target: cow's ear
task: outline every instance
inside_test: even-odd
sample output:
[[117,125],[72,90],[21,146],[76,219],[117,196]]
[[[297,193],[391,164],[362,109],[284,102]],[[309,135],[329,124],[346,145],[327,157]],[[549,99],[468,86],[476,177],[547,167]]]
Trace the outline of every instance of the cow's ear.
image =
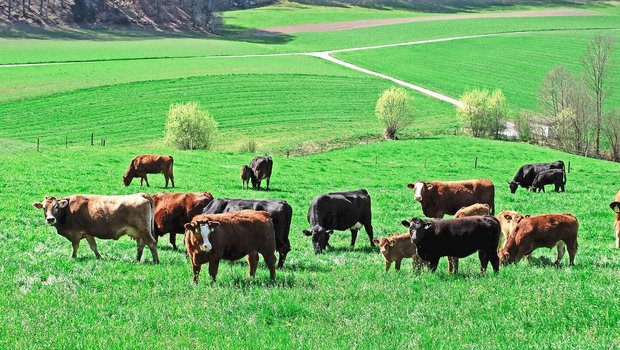
[[380,243],[379,240],[375,239],[373,239],[373,243],[377,245]]
[[40,202],[36,202],[31,205],[36,209],[41,209],[43,208],[43,204]]
[[405,220],[401,221],[401,224],[406,227],[409,228],[411,223],[409,222],[410,221]]
[[620,213],[620,202],[613,202],[609,205],[612,210],[617,213]]
[[213,231],[219,227],[220,225],[220,223],[216,221],[208,221],[207,224],[212,231]]
[[69,201],[65,199],[62,199],[58,201],[58,206],[59,208],[63,208],[67,206],[69,202]]
[[409,183],[408,185],[407,183],[407,187],[410,189],[414,189],[415,185],[413,183]]
[[428,229],[432,226],[432,222],[428,222],[430,223],[426,223],[424,226],[424,229]]
[[311,232],[307,230],[304,230],[302,231],[305,236],[311,236],[312,234]]
[[425,185],[428,190],[432,190],[434,187],[433,185],[429,184],[425,184]]
[[191,230],[190,231],[194,229],[194,227],[195,227],[193,222],[188,223],[184,224],[184,228],[187,230]]

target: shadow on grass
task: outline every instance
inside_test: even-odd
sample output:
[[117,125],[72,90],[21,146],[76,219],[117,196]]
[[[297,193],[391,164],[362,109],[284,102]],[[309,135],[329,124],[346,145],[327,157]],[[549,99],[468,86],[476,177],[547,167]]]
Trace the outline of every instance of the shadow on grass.
[[372,253],[379,253],[379,251],[377,247],[366,246],[362,247],[356,247],[352,248],[349,246],[338,246],[340,247],[336,247],[326,248],[328,249],[324,252],[328,254],[331,253],[346,253],[351,252]]

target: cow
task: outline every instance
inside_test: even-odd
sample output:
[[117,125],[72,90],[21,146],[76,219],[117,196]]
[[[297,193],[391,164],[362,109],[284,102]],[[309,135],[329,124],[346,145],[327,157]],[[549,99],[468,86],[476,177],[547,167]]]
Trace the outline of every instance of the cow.
[[610,208],[615,212],[614,231],[615,229],[616,239],[616,248],[620,249],[620,191],[616,194],[614,202],[610,203]]
[[173,156],[155,155],[142,155],[134,157],[129,167],[123,176],[123,182],[126,187],[130,185],[134,177],[138,177],[141,179],[140,184],[142,187],[143,182],[146,182],[148,188],[150,186],[147,178],[147,174],[155,174],[162,173],[165,178],[165,188],[168,188],[168,184],[170,179],[173,188],[175,187],[173,169]]
[[145,244],[149,246],[155,264],[159,262],[156,242],[153,235],[154,229],[154,204],[152,198],[147,194],[141,193],[132,195],[114,196],[84,195],[73,195],[62,198],[57,198],[53,196],[46,196],[43,201],[33,203],[34,208],[42,210],[47,224],[55,227],[58,234],[71,241],[73,248],[71,257],[76,258],[81,239],[86,239],[97,259],[101,258],[94,238],[118,240],[122,235],[128,235],[137,241],[137,255],[136,260],[140,262]]
[[[490,261],[495,272],[499,272],[499,259],[497,253],[497,248],[500,232],[499,222],[492,216],[475,216],[452,219],[442,219],[431,221],[413,217],[410,221],[403,220],[402,225],[408,228],[411,235],[411,241],[416,245],[418,255],[424,260],[428,261],[431,272],[436,271],[440,257],[444,256],[462,258],[470,255],[478,251],[481,267],[481,273],[485,272]],[[455,266],[454,274],[458,272],[458,266]]]
[[185,231],[184,224],[190,222],[194,216],[201,214],[206,205],[213,200],[212,194],[208,192],[198,192],[194,193],[160,193],[152,195],[154,203],[155,227],[155,240],[167,233],[170,233],[170,242],[174,250],[177,250],[176,239],[176,234],[183,234]]
[[267,211],[270,215],[272,219],[275,231],[276,249],[279,253],[278,268],[283,268],[287,255],[291,248],[289,239],[289,235],[292,218],[292,207],[286,201],[274,199],[272,200],[248,199],[220,198],[216,198],[207,205],[202,212],[205,214],[215,214],[247,210]]
[[191,261],[193,272],[193,282],[197,285],[202,264],[209,263],[209,274],[215,283],[220,260],[236,261],[247,255],[250,278],[254,278],[258,264],[258,253],[262,255],[269,269],[271,281],[275,279],[276,273],[275,264],[276,260],[275,253],[275,236],[274,227],[269,213],[262,211],[245,210],[236,212],[220,214],[202,214],[193,218],[191,222],[185,224],[185,244]]
[[392,262],[395,262],[395,266],[396,272],[400,270],[402,259],[407,258],[412,258],[412,264],[413,268],[420,269],[428,264],[420,258],[417,254],[415,245],[411,241],[411,234],[398,234],[386,238],[382,238],[373,240],[374,243],[379,246],[380,252],[383,256],[385,263],[385,271],[387,272],[390,268]]
[[241,174],[240,175],[242,182],[242,189],[249,189],[249,183],[252,178],[254,178],[254,175],[252,170],[248,165],[244,165],[241,170]]
[[272,174],[273,160],[270,156],[264,157],[260,156],[255,158],[251,162],[250,167],[254,175],[251,179],[253,189],[257,189],[260,190],[262,180],[266,178],[267,185],[266,190],[269,191],[270,178]]
[[514,194],[518,188],[520,186],[524,188],[530,188],[537,174],[545,170],[554,169],[558,169],[565,170],[564,161],[559,160],[551,163],[537,163],[527,164],[520,167],[514,177],[512,181],[508,181],[508,183],[511,193]]
[[535,178],[530,189],[533,192],[545,192],[545,185],[553,184],[555,187],[555,192],[565,192],[566,176],[564,170],[560,169],[548,169],[550,170],[545,170],[538,173]]
[[422,181],[418,181],[414,183],[409,183],[407,187],[414,190],[414,197],[416,201],[420,202],[425,217],[442,219],[445,214],[454,215],[461,207],[472,205],[478,203],[483,204],[487,204],[490,208],[492,215],[494,212],[494,198],[495,192],[493,183],[489,180],[485,179],[474,179],[476,180],[458,181],[434,181],[428,182]]
[[312,230],[303,230],[304,235],[312,237],[313,248],[316,254],[322,253],[324,249],[328,246],[329,236],[336,230],[342,231],[347,230],[351,230],[351,249],[354,247],[359,229],[363,226],[370,240],[371,247],[374,247],[371,208],[371,199],[368,193],[364,188],[359,190],[347,192],[336,192],[320,195],[314,198],[310,206],[307,218]]
[[[501,250],[501,249],[512,235],[516,226],[516,222],[512,219],[519,213],[515,211],[505,210],[497,214],[497,218],[500,224],[501,232],[501,236],[498,247],[498,254]],[[528,217],[530,215],[523,215]]]
[[477,203],[469,206],[463,207],[457,211],[455,215],[454,214],[454,218],[457,218],[471,216],[490,215],[490,208],[488,204],[483,204]]
[[509,238],[500,254],[500,259],[503,265],[518,262],[524,256],[531,254],[536,248],[543,247],[552,248],[557,246],[557,259],[554,264],[559,265],[562,258],[566,250],[568,250],[569,256],[569,264],[574,266],[574,260],[578,245],[577,239],[579,224],[577,218],[571,214],[553,214],[539,215],[527,217],[517,214],[513,219],[516,223],[514,232]]

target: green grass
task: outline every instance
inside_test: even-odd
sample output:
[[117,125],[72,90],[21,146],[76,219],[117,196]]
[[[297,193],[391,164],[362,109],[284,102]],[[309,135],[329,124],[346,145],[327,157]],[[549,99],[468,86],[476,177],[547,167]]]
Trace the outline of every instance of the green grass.
[[[151,266],[148,251],[145,263],[134,263],[135,243],[126,237],[117,241],[98,241],[104,260],[97,261],[84,243],[75,260],[70,260],[70,243],[43,224],[43,216],[29,205],[47,194],[96,193],[107,194],[162,191],[163,178],[151,176],[152,188],[122,187],[120,177],[132,156],[145,152],[171,153],[170,149],[134,147],[59,147],[38,153],[28,149],[3,155],[2,183],[6,190],[0,191],[0,249],[2,294],[0,298],[0,348],[66,347],[79,348],[140,348],[145,340],[155,348],[206,346],[221,348],[243,348],[265,343],[277,348],[477,347],[506,348],[522,343],[544,348],[614,348],[620,346],[617,329],[620,316],[619,290],[617,280],[620,258],[613,246],[612,214],[607,205],[618,188],[613,174],[620,170],[620,165],[578,157],[523,144],[451,137],[380,143],[298,158],[276,157],[271,193],[241,191],[237,168],[250,160],[251,154],[208,152],[173,152],[178,191],[212,191],[215,196],[285,198],[295,209],[291,236],[292,250],[285,271],[279,271],[275,284],[269,283],[266,269],[261,262],[255,281],[246,280],[247,266],[242,262],[221,265],[216,285],[209,284],[205,275],[197,287],[192,286],[189,264],[183,253],[171,251],[164,239],[159,243],[161,265]],[[355,251],[347,252],[348,233],[335,233],[331,242],[336,250],[315,257],[308,239],[300,231],[307,228],[306,211],[313,196],[329,191],[368,188],[373,200],[373,223],[377,237],[403,231],[399,221],[422,213],[405,184],[416,179],[459,179],[487,177],[497,183],[497,209],[515,209],[526,213],[573,212],[581,222],[576,266],[557,269],[547,265],[555,254],[545,249],[534,252],[534,262],[503,268],[498,275],[478,276],[477,256],[462,259],[460,275],[448,276],[444,258],[437,273],[412,274],[410,264],[404,264],[403,271],[384,273],[381,255],[369,250],[366,235],[361,233]],[[521,191],[511,196],[505,182],[523,162],[557,160],[572,161],[566,193],[533,194]],[[473,169],[473,157],[479,156],[479,169]]]
[[[460,41],[435,43],[431,44],[339,53],[335,56],[347,61],[427,88],[453,97],[458,98],[466,91],[473,88],[502,89],[514,113],[521,109],[537,110],[537,92],[547,72],[557,65],[563,64],[576,73],[583,70],[579,61],[585,52],[588,44],[595,34],[611,35],[620,44],[620,31],[570,31],[568,32],[543,33],[471,39]],[[616,44],[611,58],[614,72],[620,71],[620,45]],[[614,90],[608,97],[608,105],[612,106],[620,104],[620,91]],[[610,75],[610,87],[620,83],[620,74]]]
[[[44,145],[64,145],[66,135],[72,143],[89,140],[91,131],[111,145],[160,144],[163,136],[165,118],[169,105],[176,102],[197,101],[211,112],[219,125],[218,149],[237,150],[241,144],[253,139],[258,143],[259,149],[283,152],[287,150],[297,153],[316,151],[329,146],[325,143],[349,143],[359,138],[380,137],[381,128],[374,115],[374,107],[379,94],[391,84],[373,77],[290,74],[249,74],[245,75],[217,75],[183,79],[151,81],[86,89],[43,97],[13,101],[0,105],[0,139],[9,139],[31,143],[39,136]],[[453,117],[453,108],[449,105],[417,93],[413,95],[418,113],[416,124],[407,133],[453,131],[457,124]]]

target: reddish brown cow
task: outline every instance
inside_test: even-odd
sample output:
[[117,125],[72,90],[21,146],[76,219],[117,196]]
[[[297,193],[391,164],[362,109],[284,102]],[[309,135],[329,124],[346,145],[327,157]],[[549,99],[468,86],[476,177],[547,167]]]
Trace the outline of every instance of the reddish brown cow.
[[616,248],[620,249],[620,191],[616,194],[614,202],[610,203],[610,207],[615,213],[615,217],[614,228],[616,236]]
[[577,240],[579,224],[577,218],[571,214],[550,214],[527,217],[517,214],[513,219],[516,223],[513,235],[511,235],[500,254],[501,264],[516,263],[524,256],[532,253],[536,248],[543,247],[551,248],[555,246],[558,254],[555,263],[558,266],[567,248],[569,255],[569,264],[574,266],[574,260],[578,245]]
[[152,254],[154,263],[158,263],[158,256],[155,239],[153,238],[154,222],[154,206],[152,198],[147,194],[141,193],[132,195],[116,196],[74,195],[60,199],[47,195],[42,202],[33,203],[33,207],[43,210],[45,218],[47,224],[55,227],[58,233],[72,242],[73,247],[72,258],[76,257],[81,239],[86,239],[91,249],[98,259],[101,258],[96,245],[95,238],[116,240],[126,234],[137,240],[137,261],[140,261],[145,244],[149,246]]
[[407,187],[414,190],[414,197],[416,201],[420,202],[424,216],[431,218],[443,218],[444,214],[453,215],[463,207],[472,205],[478,203],[489,205],[492,215],[494,212],[494,185],[490,180],[484,179],[476,179],[465,181],[433,181],[429,182],[419,181],[415,183],[409,183]]
[[400,270],[402,258],[412,258],[412,266],[419,269],[429,264],[421,259],[417,254],[417,248],[411,241],[411,234],[399,234],[393,236],[373,240],[374,243],[379,246],[381,254],[383,255],[385,262],[385,271],[387,272],[390,268],[392,262],[395,262],[395,266],[396,272]]
[[196,193],[160,193],[152,195],[154,201],[155,211],[155,236],[156,240],[165,234],[170,232],[170,242],[174,250],[177,250],[176,241],[176,234],[183,234],[185,231],[184,224],[189,222],[197,215],[201,214],[204,208],[214,199],[210,192],[198,192]]
[[202,264],[209,263],[209,274],[215,282],[220,259],[235,261],[247,255],[249,270],[249,277],[255,277],[258,261],[258,253],[262,255],[269,269],[271,280],[275,279],[276,272],[275,267],[275,234],[273,224],[268,212],[264,211],[244,210],[240,211],[221,214],[204,214],[194,217],[192,222],[185,224],[186,231],[185,240],[188,253],[190,257],[193,270],[193,282],[197,284]]
[[175,188],[173,170],[173,156],[153,155],[141,155],[135,157],[132,161],[127,171],[123,176],[123,182],[125,186],[129,186],[134,178],[138,177],[141,179],[140,183],[141,187],[144,181],[148,185],[146,186],[150,187],[147,177],[147,174],[155,174],[162,173],[165,178],[165,188],[167,188],[170,180],[173,188]]

